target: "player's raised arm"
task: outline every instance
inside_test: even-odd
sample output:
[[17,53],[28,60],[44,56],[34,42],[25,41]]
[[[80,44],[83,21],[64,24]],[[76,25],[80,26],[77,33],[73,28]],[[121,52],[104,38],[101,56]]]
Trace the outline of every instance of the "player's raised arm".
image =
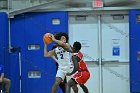
[[[52,34],[50,38],[60,46],[64,48],[66,50],[70,52],[72,52],[72,48],[71,47],[68,43],[64,43],[63,41],[55,39],[54,35]],[[62,36],[62,38],[66,38],[64,37]]]
[[44,43],[44,57],[51,57],[55,55],[55,50],[54,49],[48,52],[47,50],[48,48],[47,49],[47,44]]
[[73,74],[77,71],[78,71],[78,63],[80,59],[76,56],[72,56],[73,63],[74,67],[73,71],[71,73],[67,73],[68,77],[69,76]]

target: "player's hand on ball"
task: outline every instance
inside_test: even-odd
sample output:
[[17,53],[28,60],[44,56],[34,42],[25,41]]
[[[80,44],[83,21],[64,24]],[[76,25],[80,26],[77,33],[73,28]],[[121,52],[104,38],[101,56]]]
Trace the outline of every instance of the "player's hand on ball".
[[53,34],[52,33],[50,37],[54,42],[55,38]]
[[47,44],[43,39],[44,45],[48,45]]
[[45,35],[44,33],[43,40],[45,44],[50,44],[52,41],[51,37],[51,33],[46,33]]

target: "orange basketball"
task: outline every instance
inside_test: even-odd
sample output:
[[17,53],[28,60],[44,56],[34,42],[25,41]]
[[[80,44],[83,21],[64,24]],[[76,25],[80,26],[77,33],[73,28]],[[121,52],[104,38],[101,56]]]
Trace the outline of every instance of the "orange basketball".
[[44,42],[47,44],[51,43],[52,41],[51,37],[50,39],[51,34],[50,33],[46,33],[43,38]]

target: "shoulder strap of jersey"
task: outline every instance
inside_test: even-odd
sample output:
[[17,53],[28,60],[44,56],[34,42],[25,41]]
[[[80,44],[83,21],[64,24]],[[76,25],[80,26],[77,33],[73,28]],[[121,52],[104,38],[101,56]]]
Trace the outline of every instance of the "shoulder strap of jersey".
[[82,56],[80,52],[76,53],[73,53],[73,55],[78,56],[82,61]]

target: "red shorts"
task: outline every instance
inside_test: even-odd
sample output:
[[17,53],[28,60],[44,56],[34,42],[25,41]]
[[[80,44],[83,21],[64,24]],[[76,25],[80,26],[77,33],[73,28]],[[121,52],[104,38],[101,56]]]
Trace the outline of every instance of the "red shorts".
[[84,72],[79,72],[74,75],[73,77],[78,84],[85,84],[90,77],[90,73],[86,71],[82,71]]

